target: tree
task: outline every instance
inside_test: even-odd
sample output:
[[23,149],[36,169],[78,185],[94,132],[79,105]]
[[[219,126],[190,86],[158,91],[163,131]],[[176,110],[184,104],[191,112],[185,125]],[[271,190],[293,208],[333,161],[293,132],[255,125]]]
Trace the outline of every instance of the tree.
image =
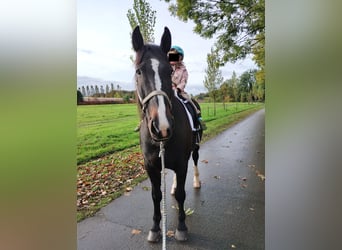
[[246,101],[250,102],[254,99],[253,94],[253,92],[255,88],[256,83],[255,76],[256,70],[248,70],[250,71],[246,71],[240,76],[240,80],[238,86],[239,91],[240,95],[240,99],[242,102],[248,100]]
[[86,96],[86,91],[84,86],[82,86],[82,91],[81,92],[83,96]]
[[215,48],[219,56],[220,64],[223,65],[227,62],[235,62],[239,59],[244,59],[248,54],[253,54],[253,59],[260,69],[257,74],[257,80],[258,84],[264,85],[265,73],[265,55],[264,51],[265,41],[265,0],[213,0],[209,1],[205,0],[163,0],[169,4],[169,9],[172,15],[177,16],[180,20],[185,21],[192,20],[195,24],[194,31],[204,38],[216,38]]
[[152,43],[154,42],[154,28],[156,20],[156,11],[152,10],[150,4],[148,3],[144,0],[134,0],[133,6],[133,10],[129,9],[127,13],[127,17],[131,26],[132,30],[137,26],[139,25],[140,27],[140,31],[143,37],[144,41]]
[[204,0],[164,0],[170,3],[169,8],[172,15],[177,16],[180,20],[185,21],[190,20],[194,21],[195,25],[194,31],[204,38],[211,38],[217,34],[216,47],[221,53],[220,58],[224,63],[228,61],[234,62],[238,59],[242,59],[252,52],[252,48],[257,48],[258,45],[263,42],[264,36],[265,28],[265,0],[214,0],[210,1]]
[[263,36],[262,41],[261,43],[254,48],[253,52],[254,56],[253,58],[254,60],[257,64],[259,68],[255,75],[257,85],[256,88],[255,93],[256,91],[256,96],[260,101],[264,101],[265,97],[265,48],[265,41],[264,34],[259,34],[259,36]]
[[79,105],[82,101],[83,103],[83,96],[81,92],[82,91],[77,90],[77,105]]
[[103,85],[101,85],[100,88],[100,92],[101,96],[105,97],[104,96],[104,93],[105,95]]
[[240,101],[239,100],[238,85],[239,80],[237,76],[235,71],[233,71],[232,78],[229,79],[225,81],[225,85],[226,83],[228,87],[228,91],[229,99],[234,102]]
[[225,105],[225,103],[230,101],[229,94],[229,88],[227,82],[228,81],[224,81],[221,85],[219,90],[221,97],[223,105],[224,103]]
[[216,101],[219,92],[217,90],[220,85],[223,81],[222,73],[221,72],[217,63],[217,53],[212,49],[211,48],[211,53],[207,54],[207,65],[208,65],[205,71],[206,73],[204,84],[205,88],[209,91],[209,96],[213,99],[214,105],[214,115],[216,115]]

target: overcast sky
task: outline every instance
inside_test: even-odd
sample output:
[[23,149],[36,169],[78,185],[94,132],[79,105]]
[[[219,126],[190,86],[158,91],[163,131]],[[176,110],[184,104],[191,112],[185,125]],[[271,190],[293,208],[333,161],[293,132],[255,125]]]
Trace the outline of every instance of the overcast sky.
[[[127,86],[134,90],[133,78],[134,68],[129,57],[133,54],[130,35],[132,31],[126,15],[128,10],[133,8],[133,0],[103,0],[99,1],[93,0],[77,0],[77,75],[91,77],[101,79],[105,81],[115,81],[127,83]],[[197,94],[201,92],[207,92],[203,83],[205,75],[205,70],[207,66],[206,57],[214,43],[214,40],[204,39],[193,32],[194,24],[190,21],[186,23],[180,21],[176,18],[171,16],[168,10],[168,4],[163,1],[157,0],[149,0],[152,9],[157,11],[156,16],[155,35],[155,43],[159,44],[165,25],[170,29],[172,36],[172,45],[178,45],[183,48],[185,55],[184,61],[189,72],[189,78],[186,90],[192,94]],[[233,64],[228,63],[221,69],[224,79],[231,78],[233,70],[239,75],[245,71],[256,67],[252,60],[248,59]]]

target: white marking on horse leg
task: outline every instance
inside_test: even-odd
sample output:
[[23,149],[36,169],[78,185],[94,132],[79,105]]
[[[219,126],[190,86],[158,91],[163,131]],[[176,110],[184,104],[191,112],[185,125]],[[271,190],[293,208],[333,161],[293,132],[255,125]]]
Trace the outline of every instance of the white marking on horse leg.
[[[166,133],[166,131],[169,127],[170,129],[170,125],[166,116],[166,108],[165,101],[163,96],[157,96],[159,105],[158,106],[159,125],[159,129],[162,133],[164,136],[166,136],[166,134],[164,135],[163,133]],[[152,58],[151,61],[151,65],[153,70],[155,74],[154,73],[155,86],[157,90],[161,90],[161,81],[160,76],[158,70],[159,65],[159,61],[156,59]]]
[[173,179],[172,187],[171,188],[171,193],[170,191],[171,195],[174,195],[176,190],[177,185],[177,181],[176,174],[174,174]]
[[194,166],[194,171],[193,186],[195,188],[199,188],[201,187],[201,183],[199,179],[199,174],[198,167],[194,165],[193,168]]

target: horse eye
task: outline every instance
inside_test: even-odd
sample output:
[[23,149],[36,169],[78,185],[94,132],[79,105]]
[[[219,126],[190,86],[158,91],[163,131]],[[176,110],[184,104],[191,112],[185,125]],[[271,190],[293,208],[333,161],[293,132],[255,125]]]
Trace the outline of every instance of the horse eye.
[[136,72],[136,74],[141,75],[141,73],[142,73],[140,69],[137,69]]

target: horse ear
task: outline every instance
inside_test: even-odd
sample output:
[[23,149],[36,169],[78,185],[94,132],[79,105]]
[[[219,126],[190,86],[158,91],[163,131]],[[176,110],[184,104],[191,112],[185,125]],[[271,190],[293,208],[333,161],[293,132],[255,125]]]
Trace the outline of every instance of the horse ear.
[[143,47],[144,43],[143,38],[141,34],[139,26],[136,26],[132,34],[132,42],[133,48],[136,52],[140,50]]
[[170,31],[166,26],[164,29],[164,32],[162,36],[160,46],[163,52],[168,53],[171,47],[171,35]]

